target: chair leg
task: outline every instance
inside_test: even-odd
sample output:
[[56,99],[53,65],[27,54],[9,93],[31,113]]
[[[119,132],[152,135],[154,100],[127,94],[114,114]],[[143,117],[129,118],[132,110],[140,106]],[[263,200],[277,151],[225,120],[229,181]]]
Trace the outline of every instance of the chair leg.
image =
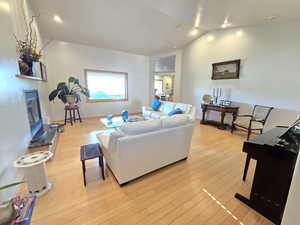
[[104,167],[104,163],[103,156],[100,156],[99,159],[99,167],[100,167],[103,180],[105,180]]
[[76,118],[75,109],[73,109],[73,120],[75,124],[76,122]]
[[73,125],[72,112],[72,110],[69,110],[69,113],[71,125]]
[[261,134],[263,134],[263,130],[261,128],[260,133]]
[[77,113],[79,118],[80,124],[82,121],[79,110],[77,107]]
[[231,130],[231,132],[232,134],[235,129],[234,123],[233,125],[232,123]]
[[247,153],[247,156],[244,170],[243,177],[243,181],[247,180],[246,179],[249,166],[250,162],[251,159],[249,155]]
[[247,140],[249,140],[251,135],[252,130],[250,129],[248,129],[248,133]]
[[82,160],[82,164],[83,176],[84,182],[84,186],[86,186],[86,176],[85,172],[86,174],[85,160]]
[[65,108],[65,118],[64,125],[66,125],[67,121],[67,110]]

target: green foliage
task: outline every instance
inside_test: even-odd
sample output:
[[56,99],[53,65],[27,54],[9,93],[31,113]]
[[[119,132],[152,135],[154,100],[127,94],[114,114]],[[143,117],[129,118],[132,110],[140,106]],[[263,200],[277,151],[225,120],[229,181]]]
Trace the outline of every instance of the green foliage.
[[89,90],[81,85],[80,86],[79,79],[78,79],[72,76],[68,78],[68,83],[64,82],[62,82],[58,83],[57,88],[50,92],[49,97],[49,101],[54,101],[54,100],[57,96],[64,104],[67,103],[67,99],[66,96],[69,95],[74,95],[76,99],[76,103],[77,103],[82,100],[81,99],[80,94],[84,95],[88,97],[90,96],[89,94]]

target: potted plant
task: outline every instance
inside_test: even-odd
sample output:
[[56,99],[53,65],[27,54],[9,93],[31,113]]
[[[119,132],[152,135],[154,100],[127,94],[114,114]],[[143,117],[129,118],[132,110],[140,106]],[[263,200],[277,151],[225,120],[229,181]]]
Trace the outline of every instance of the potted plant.
[[39,61],[42,56],[42,51],[50,41],[43,47],[41,49],[37,49],[38,47],[38,43],[36,31],[34,30],[33,25],[35,18],[40,17],[38,16],[32,16],[30,21],[29,22],[29,23],[25,22],[25,28],[26,34],[24,39],[18,39],[16,35],[14,35],[16,42],[17,46],[16,46],[19,59],[18,61],[19,63],[19,68],[22,75],[33,76],[34,76],[34,74],[33,67],[34,63],[39,62]]
[[80,84],[78,79],[74,77],[70,76],[68,80],[68,83],[64,82],[62,82],[58,83],[57,88],[52,91],[49,95],[49,100],[52,101],[57,97],[65,104],[67,103],[71,105],[77,103],[81,100],[80,95],[82,94],[88,97],[89,97],[89,90]]
[[[6,201],[4,202],[0,202],[0,225],[6,225],[11,224],[11,221],[14,220],[17,214],[17,213],[12,202],[13,201]],[[18,182],[7,185],[0,187],[0,191],[17,185],[24,183],[23,181],[19,182]]]

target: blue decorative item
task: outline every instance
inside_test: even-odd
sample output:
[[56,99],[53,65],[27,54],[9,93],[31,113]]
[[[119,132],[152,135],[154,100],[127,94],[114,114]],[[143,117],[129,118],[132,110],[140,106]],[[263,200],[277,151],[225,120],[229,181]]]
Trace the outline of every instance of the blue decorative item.
[[151,108],[156,111],[158,110],[161,104],[160,100],[158,99],[154,99],[151,105]]
[[123,110],[121,113],[121,118],[122,116],[123,121],[127,121],[129,117],[129,114],[127,110]]
[[168,116],[172,116],[176,114],[183,114],[183,111],[179,108],[177,108],[168,113]]
[[108,123],[112,123],[113,115],[112,114],[108,114],[110,115],[106,115],[108,116],[106,117],[108,121]]

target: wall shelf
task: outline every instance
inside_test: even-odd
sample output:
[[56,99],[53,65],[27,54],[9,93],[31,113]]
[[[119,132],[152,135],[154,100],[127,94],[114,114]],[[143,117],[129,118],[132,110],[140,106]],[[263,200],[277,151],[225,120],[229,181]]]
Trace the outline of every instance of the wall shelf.
[[40,77],[29,76],[20,74],[17,74],[16,77],[24,79],[27,79],[41,81],[47,81],[45,80]]

